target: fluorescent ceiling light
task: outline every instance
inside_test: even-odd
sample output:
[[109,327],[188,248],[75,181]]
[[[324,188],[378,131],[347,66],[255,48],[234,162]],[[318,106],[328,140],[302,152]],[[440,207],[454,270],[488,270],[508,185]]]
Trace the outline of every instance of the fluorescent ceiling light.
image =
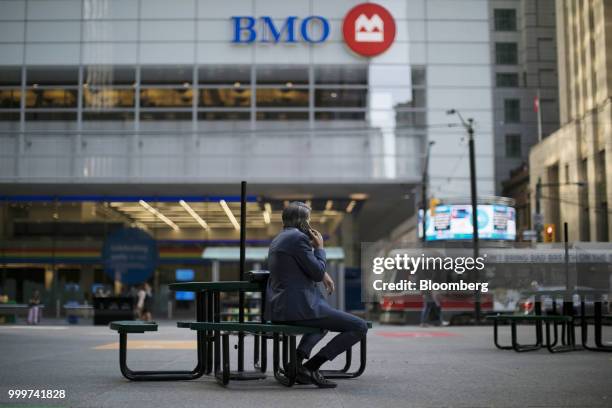
[[237,220],[234,215],[231,211],[225,200],[220,200],[219,203],[223,209],[236,230],[240,230],[240,226]]
[[206,222],[194,211],[192,207],[183,200],[180,200],[179,203],[198,223],[202,228],[206,230],[209,228]]
[[171,227],[176,231],[180,229],[177,225],[164,215],[144,201],[145,200],[140,200],[139,203],[142,206],[150,212],[156,216]]

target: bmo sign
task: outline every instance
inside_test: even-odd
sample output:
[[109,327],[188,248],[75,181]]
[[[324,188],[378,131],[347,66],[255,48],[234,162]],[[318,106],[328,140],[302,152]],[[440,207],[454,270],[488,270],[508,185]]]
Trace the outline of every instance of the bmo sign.
[[[294,43],[303,42],[315,44],[324,42],[329,38],[331,27],[328,19],[322,16],[309,16],[302,18],[295,16],[290,16],[281,21],[272,19],[269,15],[257,18],[250,16],[232,16],[233,32],[232,42],[237,44],[266,43]],[[387,9],[375,3],[363,3],[352,8],[344,18],[342,26],[343,38],[348,47],[357,54],[367,57],[373,57],[386,51],[393,43],[396,32],[396,27],[394,19]]]

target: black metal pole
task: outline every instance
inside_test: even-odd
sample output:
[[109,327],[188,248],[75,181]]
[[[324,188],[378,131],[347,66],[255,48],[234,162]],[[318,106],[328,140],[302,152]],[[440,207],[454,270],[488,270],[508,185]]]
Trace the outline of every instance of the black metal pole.
[[423,231],[422,240],[424,244],[426,241],[426,224],[427,198],[428,171],[428,166],[431,146],[436,142],[430,141],[427,146],[426,150],[426,154],[423,171],[422,182],[422,233]]
[[[468,124],[467,128],[469,139],[470,174],[471,200],[473,232],[473,239],[472,237],[473,247],[474,259],[478,258],[479,254],[478,218],[477,207],[477,195],[476,172],[475,156],[474,135],[473,120],[468,118]],[[481,317],[480,292],[476,290],[475,295],[475,319],[477,324],[480,323]],[[478,271],[476,271],[476,279],[478,279]]]
[[[246,258],[245,259],[246,243],[246,185],[247,185],[246,181],[241,181],[241,196],[240,219],[240,279],[242,282],[245,278]],[[238,371],[244,371],[244,333],[240,332],[238,335]],[[241,290],[239,293],[239,322],[244,324],[244,313],[245,293]]]
[[569,259],[569,246],[568,227],[568,223],[564,221],[564,259],[565,263],[566,281],[566,289],[567,293],[566,300],[568,301],[572,301],[572,288],[570,288],[570,282]]
[[536,219],[534,224],[536,232],[536,236],[537,242],[542,242],[542,235],[541,233],[543,225],[542,226],[541,203],[542,181],[539,177],[536,185],[535,198],[535,217]]

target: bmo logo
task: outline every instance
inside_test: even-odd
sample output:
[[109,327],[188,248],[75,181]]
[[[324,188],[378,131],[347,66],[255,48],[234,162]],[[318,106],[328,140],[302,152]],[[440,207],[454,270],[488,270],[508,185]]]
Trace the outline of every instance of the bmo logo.
[[351,50],[360,55],[368,57],[372,57],[380,54],[387,50],[392,44],[394,40],[396,32],[395,21],[389,12],[383,7],[374,3],[363,3],[352,8],[347,14],[344,19],[343,26],[343,34],[345,42]]
[[[326,42],[330,36],[332,26],[327,18],[313,15],[302,18],[295,16],[289,16],[283,19],[273,18],[269,16],[262,16],[257,18],[252,16],[232,16],[233,32],[232,43],[238,44],[267,43],[277,44],[282,43],[291,44],[302,42],[313,44],[318,44]],[[342,25],[343,37],[348,47],[355,53],[365,57],[371,57],[381,54],[389,48],[394,40],[396,32],[395,21],[389,12],[383,7],[374,3],[363,3],[352,8],[345,16]]]

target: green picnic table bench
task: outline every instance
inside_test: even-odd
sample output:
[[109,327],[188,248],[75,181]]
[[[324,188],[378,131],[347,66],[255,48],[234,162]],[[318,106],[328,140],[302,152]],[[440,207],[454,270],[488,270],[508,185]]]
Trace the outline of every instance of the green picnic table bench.
[[[497,348],[505,350],[512,349],[517,352],[533,351],[540,349],[543,345],[541,328],[541,324],[544,323],[546,327],[546,341],[545,345],[550,353],[573,351],[581,349],[581,347],[577,346],[575,340],[574,317],[565,315],[531,315],[499,314],[497,315],[487,316],[486,319],[493,321],[494,329],[494,343]],[[518,342],[517,325],[521,322],[534,322],[536,330],[536,344],[523,345]],[[498,339],[498,324],[501,322],[509,322],[511,327],[511,346],[500,345]],[[565,344],[557,346],[558,339],[557,328],[559,324],[565,327],[568,332],[568,337],[569,341]],[[553,338],[551,342],[551,323],[553,326]]]
[[109,324],[110,329],[118,332],[120,340],[119,342],[120,368],[122,374],[128,379],[134,381],[164,381],[187,380],[195,379],[201,377],[205,372],[205,368],[199,357],[197,366],[193,370],[177,371],[133,371],[127,365],[127,334],[134,334],[157,331],[159,326],[156,322],[142,321],[116,321]]

